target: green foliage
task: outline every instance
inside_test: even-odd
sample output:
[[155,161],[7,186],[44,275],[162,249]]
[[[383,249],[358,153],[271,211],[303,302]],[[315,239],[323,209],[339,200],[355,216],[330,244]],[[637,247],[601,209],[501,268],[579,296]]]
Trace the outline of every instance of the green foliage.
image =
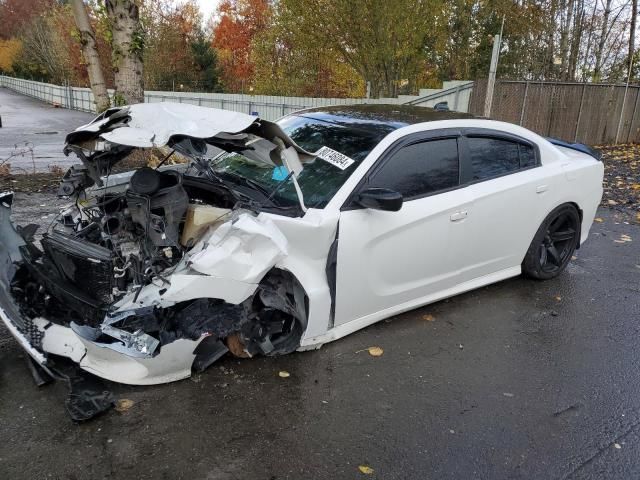
[[112,102],[114,107],[123,106],[127,104],[127,102],[125,98],[121,93],[117,92],[116,92],[113,97]]
[[218,90],[220,86],[219,77],[217,57],[215,50],[212,48],[211,43],[201,31],[197,36],[195,40],[191,42],[190,47],[191,52],[196,69],[200,72],[200,80],[205,91],[214,91]]
[[134,31],[132,36],[131,41],[129,48],[130,53],[136,54],[141,56],[144,49],[145,41],[145,36],[146,38],[145,31],[141,28],[139,28]]

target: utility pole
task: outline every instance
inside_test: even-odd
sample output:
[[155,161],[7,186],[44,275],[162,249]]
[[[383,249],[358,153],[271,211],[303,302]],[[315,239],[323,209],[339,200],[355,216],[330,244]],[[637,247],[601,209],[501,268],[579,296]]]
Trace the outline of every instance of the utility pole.
[[484,108],[484,117],[490,117],[495,84],[495,80],[498,62],[505,19],[505,17],[503,16],[500,34],[494,36],[492,54],[486,92]]
[[628,89],[631,79],[634,61],[635,43],[635,36],[637,17],[637,10],[638,0],[632,0],[632,13],[629,44],[628,63],[628,73],[624,93],[623,101],[615,139],[615,144],[618,144],[623,120],[623,116],[626,103]]

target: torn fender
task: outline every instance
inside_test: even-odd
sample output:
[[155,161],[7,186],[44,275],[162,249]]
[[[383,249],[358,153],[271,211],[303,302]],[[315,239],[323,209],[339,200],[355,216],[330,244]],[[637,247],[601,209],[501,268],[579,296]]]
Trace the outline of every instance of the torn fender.
[[263,216],[255,217],[245,213],[239,216],[236,220],[227,222],[213,231],[194,247],[188,261],[189,267],[200,273],[216,277],[252,284],[257,284],[267,272],[288,254],[287,247],[287,239],[270,218]]

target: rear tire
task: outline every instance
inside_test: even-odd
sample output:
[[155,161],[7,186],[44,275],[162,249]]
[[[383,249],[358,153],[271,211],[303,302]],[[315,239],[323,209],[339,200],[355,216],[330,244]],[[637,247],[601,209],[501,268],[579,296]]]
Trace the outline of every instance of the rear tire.
[[533,279],[546,280],[558,276],[566,267],[578,245],[581,224],[579,212],[573,204],[565,204],[558,207],[551,212],[540,226],[534,237],[522,263],[523,274]]

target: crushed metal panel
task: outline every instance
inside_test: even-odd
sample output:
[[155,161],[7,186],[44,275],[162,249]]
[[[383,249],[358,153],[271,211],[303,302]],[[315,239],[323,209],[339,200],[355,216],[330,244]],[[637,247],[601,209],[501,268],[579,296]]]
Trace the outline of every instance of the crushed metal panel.
[[238,304],[244,301],[256,291],[257,284],[242,282],[225,278],[202,275],[175,274],[171,276],[171,285],[163,296],[163,299],[174,302],[180,302],[200,298],[217,298],[233,304]]
[[272,220],[264,216],[254,217],[248,214],[241,214],[237,220],[228,222],[218,227],[211,235],[206,237],[194,247],[189,258],[189,266],[194,270],[207,275],[249,283],[258,283],[268,270],[288,254],[287,247],[287,239],[277,227]]
[[[178,103],[162,102],[164,103],[144,103],[127,106],[115,111],[107,118],[79,127],[67,136],[66,143],[73,143],[84,136],[83,134],[105,132],[102,136],[111,142],[130,146],[146,148],[150,146],[164,146],[172,136],[177,135],[198,138],[210,138],[221,132],[238,133],[243,131],[257,121],[256,117],[242,113]],[[110,123],[117,122],[120,118],[129,118],[127,123]],[[107,133],[109,126],[115,127]]]

